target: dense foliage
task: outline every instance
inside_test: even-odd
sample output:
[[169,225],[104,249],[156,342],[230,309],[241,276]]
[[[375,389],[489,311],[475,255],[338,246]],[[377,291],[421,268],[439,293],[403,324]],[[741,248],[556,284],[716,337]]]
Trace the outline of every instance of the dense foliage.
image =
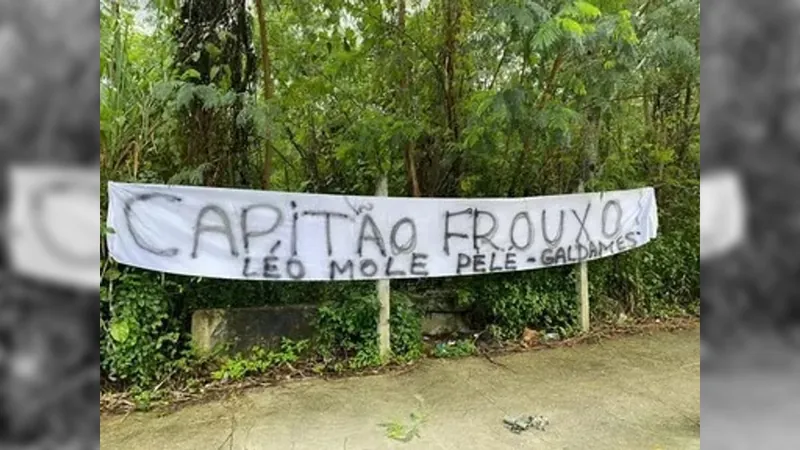
[[[586,191],[654,186],[658,193],[661,236],[635,252],[590,263],[593,314],[656,316],[697,312],[699,305],[699,0],[565,0],[276,1],[263,3],[266,35],[261,36],[256,13],[244,0],[195,0],[191,2],[154,1],[142,11],[124,2],[101,2],[101,178],[117,180],[372,195],[379,178],[387,175],[392,196],[483,197],[528,196],[574,192],[583,181]],[[359,284],[231,282],[147,274],[103,260],[103,367],[105,376],[147,386],[168,375],[187,348],[187,319],[194,308],[247,306],[320,300],[325,303],[318,321],[321,353],[370,365],[374,360],[376,308],[372,287]],[[394,353],[411,358],[419,354],[419,308],[433,292],[471,311],[476,326],[492,330],[497,339],[514,338],[526,327],[571,333],[576,321],[575,281],[570,267],[522,273],[392,283],[395,296],[414,300],[396,309],[392,317]]]

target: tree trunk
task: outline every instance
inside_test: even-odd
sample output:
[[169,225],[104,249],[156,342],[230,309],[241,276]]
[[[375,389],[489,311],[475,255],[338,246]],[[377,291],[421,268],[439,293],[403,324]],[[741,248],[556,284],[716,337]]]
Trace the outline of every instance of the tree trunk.
[[643,83],[642,92],[642,112],[645,125],[647,129],[650,129],[652,124],[650,113],[649,90],[649,83],[646,78]]
[[[533,149],[530,139],[530,130],[526,131],[521,126],[518,130],[523,146],[517,162],[508,192],[508,196],[514,196],[518,190],[516,188],[520,177],[528,165]],[[564,53],[560,52],[555,58],[545,81],[542,92],[537,100],[535,108],[536,114],[539,114],[546,106],[551,97],[552,93],[555,91],[556,77],[560,70],[564,61]]]
[[435,183],[435,195],[443,195],[447,196],[455,192],[459,178],[463,175],[465,163],[462,152],[458,152],[446,169],[441,166],[451,151],[455,148],[460,140],[460,128],[457,109],[458,99],[458,94],[456,86],[456,73],[458,45],[458,36],[460,16],[460,0],[442,0],[442,9],[443,25],[442,34],[444,39],[440,55],[443,69],[442,86],[442,103],[445,125],[447,131],[441,146],[440,156],[435,161],[440,166],[433,169],[438,174]]
[[682,134],[680,144],[678,148],[678,157],[679,161],[683,162],[687,153],[691,137],[692,124],[692,120],[690,111],[690,107],[692,100],[693,89],[692,84],[692,80],[688,79],[686,83],[684,98],[682,124]]
[[[398,30],[400,41],[400,48],[403,71],[400,84],[403,99],[404,113],[408,113],[411,105],[409,88],[411,72],[411,68],[408,63],[408,59],[404,53],[407,48],[405,40],[405,21],[406,9],[405,0],[398,0]],[[414,154],[415,150],[413,139],[408,139],[404,146],[404,160],[408,183],[413,197],[421,197],[419,182],[418,181],[416,159]]]
[[[233,118],[230,122],[232,137],[232,147],[226,152],[229,162],[230,177],[227,186],[243,187],[250,185],[248,165],[248,139],[252,131],[248,125],[240,124],[237,119],[240,113],[245,108],[241,97],[237,96],[236,100],[232,106]],[[236,9],[233,28],[236,32],[237,40],[237,46],[243,53],[247,54],[247,46],[251,40],[247,9],[245,0],[238,0],[234,3]],[[247,92],[248,82],[253,71],[250,65],[254,62],[248,57],[248,61],[243,61],[242,56],[232,58],[231,69],[231,88],[238,94]]]
[[520,153],[514,168],[514,172],[507,193],[507,197],[516,197],[519,191],[517,188],[521,176],[528,164],[528,159],[532,151],[530,139],[527,131],[521,128],[517,131],[521,139],[523,148],[520,151]]
[[[265,13],[263,0],[255,0],[259,26],[259,31],[261,50],[261,66],[263,74],[263,96],[265,103],[269,103],[273,95],[273,85],[271,71],[271,62],[268,45],[268,31],[266,27]],[[270,185],[272,169],[272,154],[271,131],[268,126],[265,131],[264,148],[264,158],[262,178],[262,188],[266,190],[270,189]]]
[[443,0],[444,6],[444,26],[445,42],[443,54],[443,63],[445,70],[444,97],[446,122],[451,133],[451,138],[453,142],[458,142],[460,136],[460,132],[456,109],[455,69],[456,63],[458,25],[460,12],[459,9],[459,0]]
[[589,182],[595,175],[594,171],[598,160],[598,150],[601,131],[601,121],[600,112],[596,110],[591,110],[587,118],[587,123],[585,144],[586,148],[585,159],[585,169],[581,176],[582,182]]

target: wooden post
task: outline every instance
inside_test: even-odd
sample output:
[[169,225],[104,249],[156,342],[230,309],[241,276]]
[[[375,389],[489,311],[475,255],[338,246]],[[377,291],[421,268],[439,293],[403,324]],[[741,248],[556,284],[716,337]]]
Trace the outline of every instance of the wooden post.
[[[390,297],[391,291],[390,284],[390,280],[387,279],[377,280],[377,293],[380,306],[378,322],[378,345],[380,358],[384,363],[391,354],[390,335]],[[388,196],[388,178],[385,173],[380,178],[376,192],[376,196]]]
[[[595,176],[599,174],[595,172],[595,167],[598,157],[598,150],[600,135],[600,111],[596,108],[591,108],[588,113],[586,126],[584,127],[585,145],[585,151],[583,154],[583,166],[578,187],[578,193],[584,193],[585,189],[585,184]],[[580,316],[581,330],[584,334],[590,330],[590,324],[589,286],[588,273],[588,265],[587,261],[581,261],[578,267],[577,288],[580,305]]]
[[[589,291],[588,270],[587,261],[583,261],[579,262],[577,282],[577,289],[580,306],[580,315],[581,331],[585,333],[589,331],[590,325]],[[584,193],[584,183],[581,181],[578,188],[578,193]]]

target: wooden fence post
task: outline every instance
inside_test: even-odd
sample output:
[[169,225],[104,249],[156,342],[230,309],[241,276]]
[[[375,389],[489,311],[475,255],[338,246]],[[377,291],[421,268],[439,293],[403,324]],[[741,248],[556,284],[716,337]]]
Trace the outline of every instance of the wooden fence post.
[[[390,338],[390,299],[391,291],[389,279],[382,279],[377,281],[377,293],[380,306],[378,322],[378,338],[379,354],[382,362],[385,362],[390,355],[391,351]],[[376,196],[388,196],[388,178],[386,174],[383,174],[379,181],[376,192]]]
[[[589,331],[590,325],[589,288],[588,273],[588,266],[586,260],[579,262],[577,282],[577,289],[580,306],[580,317],[581,331],[585,333]],[[579,193],[584,193],[584,183],[581,181],[578,188]]]
[[[602,168],[596,172],[595,167],[598,157],[598,147],[600,136],[600,129],[601,117],[600,110],[596,107],[590,109],[587,118],[587,122],[584,128],[585,138],[584,144],[586,147],[583,156],[583,164],[578,189],[578,193],[585,193],[585,183],[602,172]],[[589,286],[588,273],[588,264],[585,260],[580,262],[578,267],[577,288],[580,305],[580,318],[581,330],[584,334],[590,330],[590,323]]]

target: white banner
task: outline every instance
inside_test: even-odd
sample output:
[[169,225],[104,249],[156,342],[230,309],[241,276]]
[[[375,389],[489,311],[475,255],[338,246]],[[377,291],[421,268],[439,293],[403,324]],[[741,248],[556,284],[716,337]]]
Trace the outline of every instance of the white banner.
[[12,266],[16,273],[36,279],[78,288],[99,289],[100,277],[99,273],[100,257],[99,245],[100,221],[99,207],[100,185],[98,168],[75,168],[36,166],[14,166],[9,169],[11,200],[6,240]]
[[515,199],[446,199],[321,195],[213,188],[116,183],[110,182],[108,225],[114,232],[108,235],[109,254],[120,263],[161,272],[218,278],[261,280],[348,280],[436,277],[534,269],[570,264],[609,256],[641,246],[656,236],[658,226],[656,200],[653,188],[635,190]]

